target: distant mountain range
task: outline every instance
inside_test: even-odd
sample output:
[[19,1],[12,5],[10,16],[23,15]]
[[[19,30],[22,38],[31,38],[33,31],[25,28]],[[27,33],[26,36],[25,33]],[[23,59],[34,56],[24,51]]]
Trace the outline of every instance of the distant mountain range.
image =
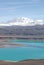
[[28,18],[22,17],[23,18],[19,18],[11,21],[5,22],[2,23],[4,24],[0,23],[0,35],[4,35],[2,34],[7,35],[43,35],[44,37],[44,21],[42,20],[33,20]]
[[37,25],[39,26],[35,25],[37,26],[0,26],[0,35],[4,35],[2,34],[7,35],[43,35],[44,37],[44,25]]

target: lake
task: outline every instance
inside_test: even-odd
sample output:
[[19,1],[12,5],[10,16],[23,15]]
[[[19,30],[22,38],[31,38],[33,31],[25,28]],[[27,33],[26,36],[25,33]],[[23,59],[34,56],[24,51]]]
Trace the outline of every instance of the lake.
[[9,40],[8,43],[15,44],[25,44],[27,46],[22,46],[18,47],[20,46],[14,48],[14,47],[1,48],[0,49],[0,60],[5,60],[18,61],[30,59],[44,59],[44,42],[40,41],[36,41],[24,40]]

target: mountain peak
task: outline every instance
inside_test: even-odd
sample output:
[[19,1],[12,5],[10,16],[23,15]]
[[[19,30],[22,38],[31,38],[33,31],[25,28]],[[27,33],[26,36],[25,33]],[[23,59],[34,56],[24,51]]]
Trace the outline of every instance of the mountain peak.
[[2,24],[1,22],[0,26],[10,26],[14,25],[25,26],[29,26],[40,25],[44,25],[44,20],[35,20],[25,17],[22,17],[18,18],[14,20],[7,22],[9,23],[4,23]]

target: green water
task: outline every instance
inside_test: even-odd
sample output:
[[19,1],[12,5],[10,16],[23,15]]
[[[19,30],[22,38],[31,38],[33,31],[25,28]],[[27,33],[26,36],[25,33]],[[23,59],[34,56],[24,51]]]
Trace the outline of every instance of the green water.
[[[22,46],[23,47],[17,47],[13,48],[13,47],[4,48],[0,48],[0,60],[5,60],[18,61],[30,59],[44,59],[44,42],[40,41],[42,42],[37,41],[39,42],[34,41],[24,40],[9,40],[9,43],[14,44],[26,44],[27,46],[26,47]],[[31,45],[33,47],[28,46]],[[41,47],[36,47],[39,46]]]

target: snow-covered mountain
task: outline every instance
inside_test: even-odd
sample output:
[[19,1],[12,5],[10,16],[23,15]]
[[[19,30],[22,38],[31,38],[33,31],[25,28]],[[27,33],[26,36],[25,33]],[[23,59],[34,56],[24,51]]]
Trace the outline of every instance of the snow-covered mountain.
[[11,26],[15,25],[22,26],[29,26],[40,25],[44,25],[44,20],[34,20],[29,18],[23,17],[19,18],[18,18],[14,20],[4,23],[5,22],[0,23],[0,26]]
[[[0,25],[0,35],[29,35],[33,37],[33,36],[37,36],[38,34],[38,37],[42,38],[44,38],[44,20],[33,20],[29,18],[23,17],[22,18],[18,18],[14,20],[6,22],[1,22]],[[3,23],[3,24],[2,25],[2,23]],[[42,37],[40,37],[40,36],[41,36]]]

